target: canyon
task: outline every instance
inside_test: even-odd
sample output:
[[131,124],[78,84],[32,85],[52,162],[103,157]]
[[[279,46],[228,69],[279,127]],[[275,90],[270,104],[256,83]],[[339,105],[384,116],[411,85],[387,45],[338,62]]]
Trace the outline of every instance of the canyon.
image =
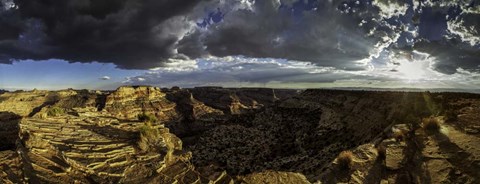
[[147,86],[123,86],[113,91],[75,90],[71,89],[55,91],[37,90],[28,91],[0,92],[0,183],[383,183],[480,183],[480,95],[471,93],[378,91],[311,89],[304,90],[282,89],[202,87],[190,88],[162,88]]

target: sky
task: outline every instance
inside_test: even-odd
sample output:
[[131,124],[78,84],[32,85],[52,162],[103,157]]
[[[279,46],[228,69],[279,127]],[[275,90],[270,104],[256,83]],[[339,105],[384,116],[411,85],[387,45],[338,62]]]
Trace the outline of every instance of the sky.
[[246,87],[299,88],[361,87],[370,88],[440,88],[480,90],[480,0],[202,0],[0,0],[0,89],[62,89],[69,88],[84,89],[113,89],[123,85],[150,85],[164,87],[179,86],[183,87],[206,86]]

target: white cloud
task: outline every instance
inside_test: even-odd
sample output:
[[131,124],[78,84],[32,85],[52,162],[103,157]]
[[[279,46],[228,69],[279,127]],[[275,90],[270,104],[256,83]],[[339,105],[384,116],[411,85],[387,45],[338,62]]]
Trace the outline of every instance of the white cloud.
[[13,0],[0,0],[0,3],[2,3],[5,5],[1,8],[3,8],[3,10],[16,9],[18,9],[18,4],[17,6]]
[[[168,67],[155,69],[138,76],[129,77],[122,83],[131,84],[139,84],[162,85],[171,86],[175,85],[186,86],[195,86],[209,84],[231,83],[238,82],[254,82],[264,83],[272,81],[298,81],[332,81],[333,77],[319,77],[322,75],[327,75],[332,73],[337,69],[330,67],[319,67],[309,62],[291,61],[283,59],[261,58],[248,58],[240,56],[230,56],[225,58],[212,57],[203,59],[191,60],[176,60],[169,63],[174,69]],[[315,75],[318,77],[307,77]]]
[[151,69],[151,71],[159,71],[157,70],[170,71],[192,71],[198,68],[198,67],[195,60],[183,59],[171,59],[173,58],[167,60],[169,61],[163,65],[165,66]]
[[108,80],[112,79],[108,76],[104,76],[99,78],[101,80]]
[[464,20],[460,18],[456,18],[458,19],[450,21],[447,22],[448,30],[450,33],[459,36],[462,41],[470,44],[471,46],[480,45],[480,35],[479,28],[477,28],[473,25],[469,26],[466,26]]
[[373,5],[377,6],[380,10],[380,14],[383,15],[381,16],[387,19],[396,16],[404,15],[408,9],[408,4],[404,2],[402,2],[395,0],[374,0],[376,1],[372,1],[372,5]]
[[[186,87],[203,86],[208,85],[234,87],[277,87],[297,88],[320,87],[408,87],[439,88],[452,87],[471,88],[480,83],[472,78],[480,78],[480,74],[469,72],[460,68],[452,75],[443,74],[434,70],[433,66],[437,60],[426,53],[412,51],[411,56],[395,57],[391,53],[387,60],[395,60],[384,65],[376,66],[372,65],[370,70],[352,71],[344,70],[332,67],[323,67],[307,62],[267,58],[250,58],[241,56],[217,57],[185,61],[179,60],[169,63],[173,66],[189,66],[184,70],[174,70],[166,68],[159,68],[137,76],[128,77],[123,83],[133,85],[179,86]],[[371,63],[368,61],[361,61],[365,63]]]

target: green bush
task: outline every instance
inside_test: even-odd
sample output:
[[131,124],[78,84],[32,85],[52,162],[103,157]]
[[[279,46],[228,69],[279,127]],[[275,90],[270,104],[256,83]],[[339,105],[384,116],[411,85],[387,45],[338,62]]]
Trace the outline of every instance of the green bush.
[[137,117],[139,121],[153,123],[153,122],[157,122],[158,121],[156,117],[157,116],[155,116],[151,114],[141,113],[143,114],[139,114]]
[[65,114],[65,113],[64,109],[57,107],[52,107],[47,110],[47,115],[50,116],[54,117],[57,116]]

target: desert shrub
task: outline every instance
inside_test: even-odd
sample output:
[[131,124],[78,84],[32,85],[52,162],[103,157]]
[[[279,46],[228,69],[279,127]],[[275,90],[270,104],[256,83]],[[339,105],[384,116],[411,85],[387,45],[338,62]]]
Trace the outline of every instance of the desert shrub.
[[161,147],[162,146],[163,140],[160,133],[159,129],[154,127],[148,122],[139,128],[139,135],[140,133],[139,139],[137,143],[139,148],[144,151],[154,151]]
[[142,121],[143,122],[147,122],[152,123],[157,121],[157,120],[156,116],[155,116],[151,114],[141,113],[143,114],[140,114],[137,116],[138,120]]
[[64,109],[57,107],[52,107],[47,110],[47,115],[50,116],[54,117],[57,116],[64,114],[65,114],[65,113]]
[[385,159],[386,157],[386,149],[385,145],[381,144],[380,144],[376,146],[376,150],[378,154],[378,157],[376,158],[381,159]]
[[395,130],[397,131],[393,131],[392,137],[397,141],[404,141],[406,137],[406,132],[403,130]]
[[350,151],[343,151],[338,155],[337,159],[337,163],[338,165],[341,169],[349,169],[351,167],[353,159],[353,153]]
[[432,117],[427,118],[423,119],[422,123],[423,127],[424,130],[432,132],[438,132],[440,128],[440,123],[438,118]]

